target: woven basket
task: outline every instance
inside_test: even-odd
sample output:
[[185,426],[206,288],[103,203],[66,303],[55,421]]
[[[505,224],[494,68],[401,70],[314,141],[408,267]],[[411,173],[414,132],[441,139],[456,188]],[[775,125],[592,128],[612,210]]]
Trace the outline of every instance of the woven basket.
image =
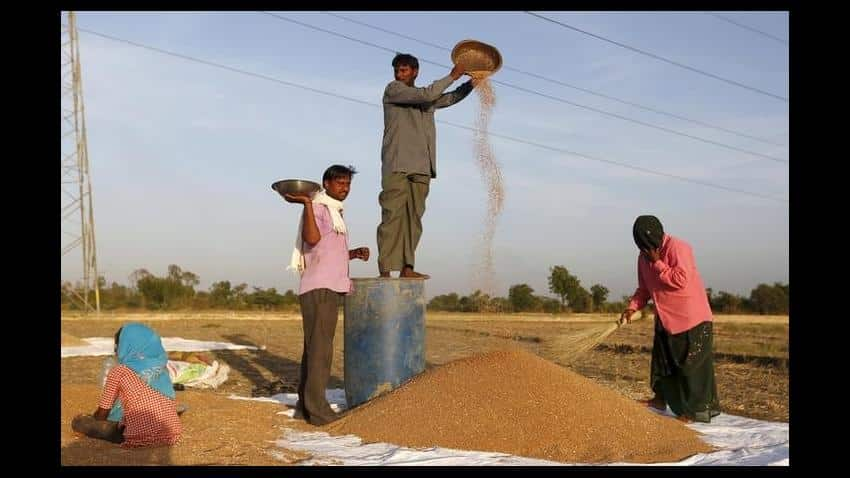
[[493,46],[474,40],[463,40],[456,44],[451,53],[451,58],[454,63],[460,65],[464,68],[464,72],[474,77],[490,76],[501,68],[502,64],[502,57],[498,50]]

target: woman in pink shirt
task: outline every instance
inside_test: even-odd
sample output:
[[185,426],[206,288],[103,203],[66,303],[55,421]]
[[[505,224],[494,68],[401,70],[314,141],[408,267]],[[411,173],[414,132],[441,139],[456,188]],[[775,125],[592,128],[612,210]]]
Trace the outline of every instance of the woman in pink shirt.
[[638,257],[638,286],[620,320],[629,322],[632,315],[652,300],[656,309],[655,332],[652,351],[650,384],[655,396],[645,402],[650,406],[663,411],[668,404],[672,411],[684,421],[708,422],[720,412],[714,373],[712,315],[703,282],[698,272],[691,247],[685,241],[664,233],[662,225],[656,217],[646,215],[637,217],[633,227],[633,236],[640,253]]

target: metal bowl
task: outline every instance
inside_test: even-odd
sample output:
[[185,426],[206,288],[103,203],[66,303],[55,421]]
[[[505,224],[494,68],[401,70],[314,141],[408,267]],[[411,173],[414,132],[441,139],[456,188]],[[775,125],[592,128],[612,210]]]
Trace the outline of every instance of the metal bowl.
[[463,40],[456,44],[451,53],[451,58],[454,63],[464,67],[465,72],[473,72],[493,74],[501,68],[502,64],[502,57],[498,50],[492,46],[476,40]]
[[286,180],[280,180],[275,182],[271,186],[278,194],[289,202],[293,202],[285,198],[285,194],[306,194],[311,195],[321,189],[321,187],[318,183],[306,180],[294,179],[290,179]]

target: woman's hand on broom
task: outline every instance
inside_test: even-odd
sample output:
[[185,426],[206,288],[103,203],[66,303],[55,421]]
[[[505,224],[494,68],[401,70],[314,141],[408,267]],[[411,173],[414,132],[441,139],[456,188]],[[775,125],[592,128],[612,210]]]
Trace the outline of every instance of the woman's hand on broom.
[[632,314],[633,316],[636,311],[637,310],[630,308],[626,308],[622,313],[619,320],[619,324],[621,325],[624,323],[630,324],[632,319],[631,320]]

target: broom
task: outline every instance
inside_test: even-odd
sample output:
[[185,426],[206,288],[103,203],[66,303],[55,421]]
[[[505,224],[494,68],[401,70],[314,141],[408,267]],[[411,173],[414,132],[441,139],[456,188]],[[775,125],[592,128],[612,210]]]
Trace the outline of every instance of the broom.
[[[598,322],[580,331],[574,332],[563,333],[548,341],[545,347],[553,357],[557,357],[559,362],[563,364],[568,364],[573,362],[584,353],[590,350],[603,341],[611,334],[617,330],[622,326],[619,319],[611,321]],[[631,321],[640,320],[651,314],[644,314],[639,311],[631,316]]]

